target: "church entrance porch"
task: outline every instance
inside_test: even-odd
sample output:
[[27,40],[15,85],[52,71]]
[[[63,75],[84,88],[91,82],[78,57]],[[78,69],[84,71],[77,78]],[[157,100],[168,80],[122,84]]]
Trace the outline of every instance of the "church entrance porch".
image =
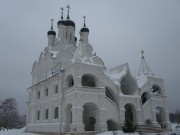
[[83,109],[84,107],[83,115],[83,119],[84,127],[85,131],[97,131],[96,128],[97,130],[96,125],[98,124],[96,124],[98,120],[97,121],[98,115],[98,111],[99,113],[97,105],[93,103],[86,103],[85,105],[84,103]]
[[156,120],[158,124],[159,124],[161,128],[165,128],[166,125],[165,121],[165,117],[164,110],[160,107],[156,107],[155,112],[156,110]]
[[136,111],[134,105],[130,104],[126,104],[124,108],[125,108],[125,122],[130,123],[133,125],[134,125],[138,124],[136,122]]

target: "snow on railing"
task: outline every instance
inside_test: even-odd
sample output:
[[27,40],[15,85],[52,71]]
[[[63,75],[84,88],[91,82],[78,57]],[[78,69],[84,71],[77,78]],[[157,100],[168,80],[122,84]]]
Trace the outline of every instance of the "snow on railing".
[[91,87],[77,86],[71,86],[73,87],[69,88],[66,90],[65,91],[66,95],[68,93],[70,93],[74,91],[79,92],[92,93],[96,94],[105,93],[105,89],[96,87]]

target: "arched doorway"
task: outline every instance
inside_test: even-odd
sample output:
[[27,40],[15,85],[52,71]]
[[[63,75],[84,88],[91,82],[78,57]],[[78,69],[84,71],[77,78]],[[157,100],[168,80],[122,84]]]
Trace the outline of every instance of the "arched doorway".
[[118,124],[114,121],[113,120],[109,120],[108,119],[107,124],[108,131],[115,131],[119,129],[119,128]]
[[152,88],[152,93],[157,95],[161,95],[161,90],[160,86],[156,85],[153,85]]
[[160,128],[165,128],[165,116],[164,111],[161,107],[157,107],[155,108],[156,114],[156,119],[157,123],[162,127]]
[[97,118],[96,120],[98,113],[98,108],[96,104],[92,103],[86,103],[85,105],[84,103],[83,109],[84,107],[83,116],[83,121],[85,128],[84,126],[85,131],[95,131],[95,125],[97,121]]
[[129,123],[134,126],[135,124],[136,126],[136,111],[134,105],[130,104],[126,104],[124,108],[125,108],[125,122],[128,123]]
[[85,127],[85,131],[95,131],[94,127],[96,122],[95,118],[93,117],[88,117],[86,123]]
[[72,122],[72,113],[71,108],[72,110],[72,104],[68,104],[66,108],[66,128],[67,126],[66,131],[69,132],[70,130],[70,126]]

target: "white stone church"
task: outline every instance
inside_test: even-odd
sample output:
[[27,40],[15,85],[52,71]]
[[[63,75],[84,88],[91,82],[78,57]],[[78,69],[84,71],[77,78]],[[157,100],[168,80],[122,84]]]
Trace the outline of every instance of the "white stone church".
[[125,122],[129,122],[134,125],[139,129],[146,127],[151,127],[165,129],[172,129],[169,120],[167,105],[167,99],[164,88],[163,79],[157,77],[151,70],[146,62],[142,52],[141,62],[137,76],[138,77],[133,77],[127,64],[120,65],[111,69],[107,69],[101,58],[97,56],[89,42],[88,38],[89,34],[89,30],[86,26],[84,17],[84,25],[80,31],[80,38],[78,42],[75,36],[75,23],[69,18],[69,6],[67,6],[67,19],[63,19],[63,7],[62,10],[61,18],[57,23],[58,31],[57,35],[53,28],[53,23],[47,34],[48,38],[48,44],[40,55],[39,60],[34,62],[32,69],[32,86],[28,88],[29,98],[27,120],[27,131],[32,132],[44,133],[71,132],[75,131],[78,132],[93,131],[97,132],[110,131],[121,129]]

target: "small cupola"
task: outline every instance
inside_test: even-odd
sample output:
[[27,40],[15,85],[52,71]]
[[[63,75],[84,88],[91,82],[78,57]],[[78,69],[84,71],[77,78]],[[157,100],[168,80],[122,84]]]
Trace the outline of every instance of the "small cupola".
[[80,32],[88,32],[89,34],[89,30],[86,26],[86,21],[85,23],[86,19],[86,18],[87,17],[83,16],[84,21],[84,25],[83,28],[81,28]]
[[54,45],[55,40],[56,36],[56,33],[53,29],[53,24],[54,20],[52,18],[51,21],[51,28],[47,33],[48,41],[48,45],[49,47],[53,47]]
[[53,29],[53,24],[54,20],[52,18],[51,20],[51,28],[50,29],[47,33],[47,35],[52,35],[56,36],[56,33]]
[[86,26],[86,18],[87,17],[83,16],[84,24],[83,29],[82,27],[80,31],[81,35],[80,33],[81,37],[81,39],[83,43],[88,43],[88,40],[89,30]]

